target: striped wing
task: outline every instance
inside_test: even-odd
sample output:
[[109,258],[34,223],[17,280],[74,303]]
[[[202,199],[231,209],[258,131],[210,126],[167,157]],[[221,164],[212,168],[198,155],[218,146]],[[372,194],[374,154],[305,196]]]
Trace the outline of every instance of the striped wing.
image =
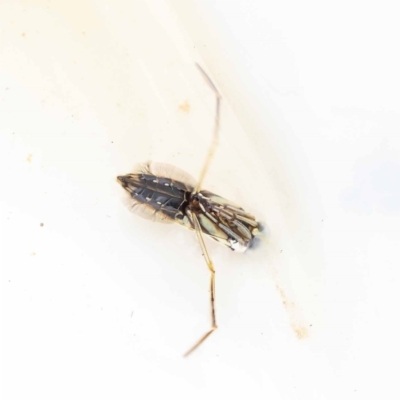
[[[196,214],[201,226],[203,233],[211,237],[215,240],[227,246],[236,251],[243,252],[247,250],[252,244],[255,237],[259,232],[260,226],[253,216],[245,212],[242,208],[219,196],[207,191],[200,191],[198,195],[199,201],[199,210]],[[191,210],[187,210],[188,218],[193,221],[191,214],[195,211]]]

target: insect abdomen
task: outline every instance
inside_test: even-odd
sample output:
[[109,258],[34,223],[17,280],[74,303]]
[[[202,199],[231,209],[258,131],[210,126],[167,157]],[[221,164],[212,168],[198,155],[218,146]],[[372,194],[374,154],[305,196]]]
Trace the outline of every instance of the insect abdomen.
[[145,213],[141,212],[142,216],[152,215],[158,220],[163,220],[167,219],[179,221],[184,212],[190,192],[185,184],[173,180],[169,178],[158,177],[150,174],[138,173],[140,174],[130,174],[117,177],[123,187],[129,192],[131,197],[134,202],[132,207],[139,206],[146,207]]

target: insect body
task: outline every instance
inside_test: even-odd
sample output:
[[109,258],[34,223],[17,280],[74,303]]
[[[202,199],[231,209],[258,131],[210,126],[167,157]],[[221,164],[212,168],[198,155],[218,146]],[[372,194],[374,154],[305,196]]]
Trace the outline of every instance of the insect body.
[[185,353],[185,357],[192,352],[213,332],[217,329],[214,300],[215,300],[215,270],[203,239],[203,234],[227,246],[233,250],[243,252],[251,246],[260,229],[260,225],[253,216],[245,212],[242,208],[215,194],[201,189],[202,184],[207,172],[217,146],[219,133],[219,116],[221,96],[213,83],[201,67],[197,65],[199,70],[216,96],[216,105],[213,140],[200,176],[197,182],[186,172],[168,164],[149,162],[139,165],[132,173],[116,177],[118,181],[130,196],[130,208],[142,217],[161,222],[176,222],[190,229],[195,231],[208,267],[211,274],[210,286],[211,300],[211,329],[199,339],[195,345]]
[[132,201],[131,209],[146,218],[162,222],[176,222],[192,230],[196,230],[195,216],[199,223],[202,233],[227,246],[234,250],[243,252],[250,246],[258,230],[258,223],[255,218],[227,200],[206,190],[194,191],[194,179],[184,172],[168,164],[149,162],[137,167],[134,173],[121,176],[117,178],[126,191],[130,194]]

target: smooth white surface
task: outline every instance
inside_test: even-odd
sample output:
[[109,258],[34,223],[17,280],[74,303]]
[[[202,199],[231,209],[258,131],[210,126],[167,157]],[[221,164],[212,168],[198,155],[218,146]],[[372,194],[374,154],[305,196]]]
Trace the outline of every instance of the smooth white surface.
[[[397,9],[392,3],[338,2],[256,2],[199,1],[120,1],[112,2],[1,2],[0,71],[1,365],[2,397],[10,399],[35,398],[173,398],[331,399],[397,398],[396,369],[390,362],[399,358],[397,311],[399,278],[400,203],[399,70]],[[217,310],[220,329],[188,360],[180,356],[208,327],[208,275],[193,233],[172,225],[156,225],[131,216],[121,205],[122,194],[114,178],[147,159],[173,163],[197,177],[210,141],[214,97],[194,67],[195,60],[204,64],[223,93],[221,143],[204,186],[244,206],[267,224],[270,242],[242,256],[208,241],[217,272]]]

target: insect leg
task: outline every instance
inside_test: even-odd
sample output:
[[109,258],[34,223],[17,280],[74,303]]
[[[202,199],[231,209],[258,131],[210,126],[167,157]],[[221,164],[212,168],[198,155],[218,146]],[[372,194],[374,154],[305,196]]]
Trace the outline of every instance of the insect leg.
[[220,107],[221,95],[210,78],[202,68],[199,64],[196,63],[197,68],[198,68],[205,80],[209,86],[214,92],[216,97],[216,104],[214,122],[213,138],[202,170],[199,179],[195,188],[195,193],[199,192],[212,160],[216,149],[218,144],[219,136]]
[[211,273],[210,281],[211,319],[211,329],[200,338],[184,355],[184,358],[188,356],[202,344],[217,328],[216,320],[215,305],[215,272],[211,258],[209,256],[202,234],[200,224],[197,217],[195,213],[191,213],[192,221],[193,221],[197,237],[201,247],[204,258]]

